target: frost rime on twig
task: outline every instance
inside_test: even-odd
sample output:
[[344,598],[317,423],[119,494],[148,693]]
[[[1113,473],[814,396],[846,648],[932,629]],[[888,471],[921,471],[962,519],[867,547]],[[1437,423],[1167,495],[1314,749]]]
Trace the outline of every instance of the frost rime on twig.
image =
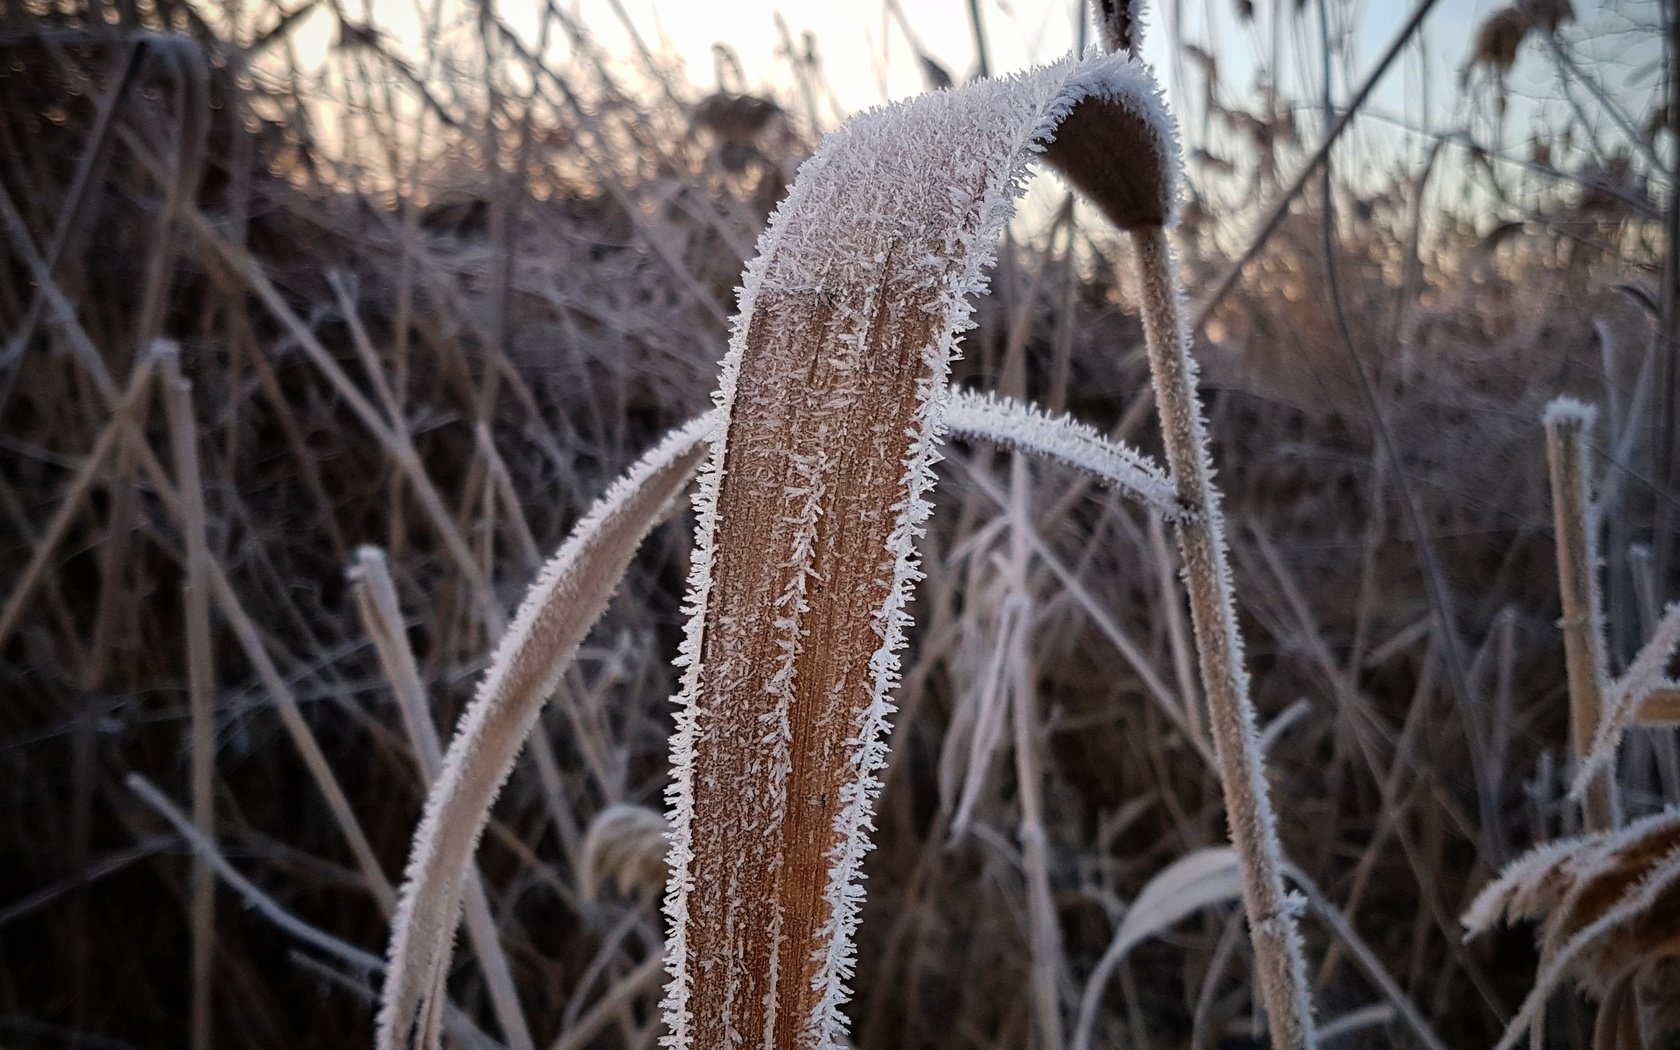
[[1593,778],[1608,768],[1613,773],[1615,756],[1627,728],[1638,720],[1641,706],[1653,691],[1668,684],[1664,676],[1665,669],[1680,645],[1680,602],[1667,606],[1651,637],[1636,655],[1623,675],[1609,685],[1605,712],[1589,752],[1582,761],[1571,790],[1572,797],[1579,797]]
[[952,435],[983,439],[1082,471],[1107,486],[1176,522],[1192,515],[1177,499],[1173,484],[1161,467],[1139,452],[1065,416],[1055,416],[1007,398],[954,390],[945,420]]

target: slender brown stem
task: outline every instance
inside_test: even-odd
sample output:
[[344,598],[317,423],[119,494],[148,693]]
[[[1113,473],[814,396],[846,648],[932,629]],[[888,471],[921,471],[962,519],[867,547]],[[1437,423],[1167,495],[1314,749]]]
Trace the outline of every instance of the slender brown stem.
[[[1604,711],[1603,687],[1608,675],[1603,646],[1603,619],[1596,570],[1598,560],[1588,496],[1589,476],[1584,436],[1592,417],[1588,406],[1561,400],[1549,407],[1545,418],[1546,446],[1552,495],[1557,563],[1570,702],[1570,749],[1577,764],[1590,754]],[[1615,826],[1615,801],[1608,768],[1591,778],[1583,802],[1583,826],[1587,832],[1605,831]]]
[[1206,429],[1196,397],[1174,257],[1163,227],[1145,227],[1133,231],[1150,365],[1168,462],[1182,503],[1196,515],[1177,524],[1176,533],[1185,565],[1193,628],[1216,758],[1219,765],[1230,833],[1243,873],[1244,899],[1263,1002],[1275,1048],[1297,1050],[1313,1044],[1311,1009],[1293,904],[1284,892],[1280,847],[1261,756],[1236,618],[1219,495],[1213,484]]
[[[188,657],[188,685],[190,716],[191,811],[193,824],[208,842],[215,841],[213,796],[214,784],[213,711],[214,668],[210,629],[207,532],[198,449],[198,438],[189,381],[181,374],[178,352],[170,343],[158,355],[164,365],[164,387],[174,461],[183,512],[186,577],[182,584]],[[192,1003],[191,1008],[191,1045],[194,1050],[208,1050],[213,1044],[212,1011],[215,879],[208,858],[195,854],[190,902]]]

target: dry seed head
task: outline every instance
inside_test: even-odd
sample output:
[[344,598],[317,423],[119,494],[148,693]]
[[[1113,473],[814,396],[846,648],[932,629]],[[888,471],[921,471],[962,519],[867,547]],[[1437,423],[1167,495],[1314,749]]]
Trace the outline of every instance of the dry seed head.
[[747,143],[752,141],[784,112],[775,102],[762,97],[724,92],[717,92],[706,97],[696,104],[691,115],[694,125],[710,132],[725,142]]
[[619,802],[606,806],[590,823],[583,842],[580,866],[580,887],[587,898],[594,899],[603,886],[610,883],[621,896],[653,895],[664,889],[667,879],[666,861],[668,826],[661,812],[633,803]]
[[1527,15],[1533,25],[1550,35],[1555,35],[1562,25],[1574,21],[1574,12],[1570,0],[1518,0],[1517,6]]
[[1464,68],[1462,78],[1467,78],[1470,72],[1477,68],[1487,68],[1501,78],[1514,64],[1520,47],[1534,23],[1528,14],[1519,6],[1508,6],[1495,12],[1479,27],[1472,53]]

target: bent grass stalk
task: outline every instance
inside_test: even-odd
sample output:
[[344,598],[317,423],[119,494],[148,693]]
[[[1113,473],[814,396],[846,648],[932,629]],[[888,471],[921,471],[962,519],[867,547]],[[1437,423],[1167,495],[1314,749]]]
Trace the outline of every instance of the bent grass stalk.
[[390,959],[378,1022],[377,1045],[382,1048],[436,1047],[441,1039],[442,984],[472,853],[488,820],[491,802],[509,773],[546,700],[585,634],[602,612],[641,541],[686,486],[717,418],[707,415],[679,429],[646,456],[594,506],[542,572],[497,650],[491,669],[460,724],[426,804],[393,920]]
[[[443,769],[443,754],[401,613],[385,552],[377,547],[363,546],[356,551],[356,560],[348,572],[362,625],[374,644],[382,668],[396,696],[404,730],[417,761],[422,782],[429,790]],[[535,1044],[517,997],[511,966],[502,947],[488,898],[475,868],[465,872],[465,915],[468,934],[476,953],[493,1010],[510,1050],[533,1050]]]

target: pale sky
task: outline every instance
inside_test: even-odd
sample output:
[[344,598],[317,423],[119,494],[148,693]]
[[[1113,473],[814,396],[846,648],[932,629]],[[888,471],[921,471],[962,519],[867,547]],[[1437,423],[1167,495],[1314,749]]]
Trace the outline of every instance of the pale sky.
[[[826,77],[841,110],[850,112],[926,90],[925,78],[900,23],[881,0],[556,0],[629,74],[637,70],[621,11],[664,65],[675,63],[698,95],[717,86],[713,43],[726,43],[740,60],[748,90],[775,94],[789,108],[797,106],[790,63],[779,52],[778,13],[796,41],[807,31],[816,38]],[[1421,50],[1414,44],[1388,76],[1336,154],[1344,174],[1358,169],[1380,179],[1419,162],[1428,141],[1399,128],[1452,132],[1469,128],[1480,144],[1526,159],[1530,134],[1588,114],[1598,126],[1594,136],[1610,151],[1625,138],[1578,82],[1567,96],[1552,56],[1534,39],[1525,45],[1510,81],[1514,91],[1503,125],[1495,120],[1485,91],[1479,103],[1459,90],[1459,73],[1482,22],[1503,5],[1499,0],[1441,0],[1426,22]],[[1190,148],[1205,146],[1200,73],[1167,46],[1169,38],[1203,46],[1220,62],[1225,104],[1255,109],[1257,56],[1277,55],[1284,97],[1294,101],[1307,142],[1315,140],[1323,52],[1318,2],[1255,0],[1259,16],[1245,23],[1232,0],[1163,0],[1147,4],[1144,57],[1157,69]],[[1573,0],[1579,22],[1562,33],[1566,46],[1635,124],[1643,122],[1660,79],[1659,49],[1651,25],[1657,0]],[[1083,8],[1077,0],[979,0],[993,73],[1049,62],[1072,49]],[[1330,32],[1345,36],[1334,73],[1334,98],[1347,100],[1413,9],[1417,0],[1332,0]],[[976,70],[969,0],[898,0],[909,28],[924,49],[960,82]],[[470,51],[477,46],[473,13],[479,0],[338,0],[347,12],[371,11],[371,19],[409,58],[418,58],[418,11],[442,9],[449,36]],[[323,10],[292,36],[304,71],[326,69],[336,28]],[[498,14],[534,43],[541,0],[493,0]],[[1211,147],[1237,161],[1251,147],[1224,139],[1215,125]],[[1245,204],[1241,180],[1224,187],[1229,207]],[[551,55],[564,62],[564,36],[555,31]],[[836,120],[824,102],[818,105],[825,125]],[[1581,159],[1557,154],[1556,161],[1573,168]],[[272,8],[256,22],[272,22]]]

